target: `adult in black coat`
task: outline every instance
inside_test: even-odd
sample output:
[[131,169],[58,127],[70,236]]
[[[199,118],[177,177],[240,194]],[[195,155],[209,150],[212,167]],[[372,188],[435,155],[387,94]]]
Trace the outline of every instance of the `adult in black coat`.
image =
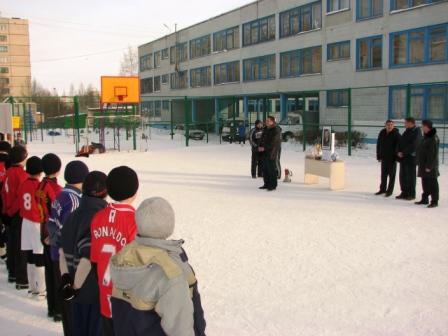
[[389,120],[386,123],[385,127],[379,134],[377,144],[377,159],[381,164],[381,179],[380,190],[375,194],[377,195],[386,194],[386,198],[392,195],[394,189],[396,173],[398,147],[400,139],[400,133],[394,126],[393,121]]
[[251,130],[249,135],[249,139],[251,146],[252,151],[251,166],[251,172],[252,178],[263,177],[262,168],[262,155],[259,151],[259,147],[261,142],[263,131],[263,124],[261,120],[257,120],[255,123],[255,127]]
[[398,156],[400,164],[400,172],[399,177],[401,189],[401,194],[395,198],[397,199],[414,200],[416,196],[416,169],[417,165],[416,158],[417,148],[422,138],[421,129],[416,126],[415,119],[411,117],[405,119],[405,130],[400,139],[398,150]]
[[269,116],[266,121],[266,126],[263,132],[262,139],[261,143],[259,147],[259,152],[263,154],[263,171],[264,185],[259,189],[265,189],[269,191],[272,191],[276,189],[278,184],[278,160],[281,147],[281,130],[276,124],[275,117]]
[[[418,168],[418,175],[422,180],[422,184],[423,192],[421,201],[415,203],[417,204],[428,204],[430,209],[438,206],[439,196],[439,191],[438,176],[440,175],[439,170],[439,138],[431,120],[424,120],[422,123],[422,128],[424,133],[424,137],[418,148],[417,154]],[[429,199],[431,195],[431,202],[429,205]]]

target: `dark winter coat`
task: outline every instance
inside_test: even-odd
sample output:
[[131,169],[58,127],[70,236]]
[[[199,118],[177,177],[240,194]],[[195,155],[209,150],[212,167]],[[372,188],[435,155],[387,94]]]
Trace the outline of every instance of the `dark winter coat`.
[[[418,148],[417,154],[418,172],[418,176],[424,178],[437,178],[439,175],[439,139],[436,133],[436,129],[434,127],[429,133],[425,135]],[[430,170],[429,172],[426,172],[426,168]]]
[[259,145],[260,145],[263,133],[263,129],[260,129],[255,127],[250,131],[249,138],[250,143],[252,147],[252,150],[258,152]]
[[282,141],[281,136],[281,127],[275,126],[270,128],[266,127],[264,128],[261,141],[260,146],[264,148],[264,155],[271,160],[277,160],[281,149],[281,145]]
[[399,142],[398,151],[404,154],[400,161],[404,163],[412,163],[416,164],[417,149],[421,141],[422,137],[422,133],[420,128],[416,127],[410,129],[406,129],[402,135]]
[[377,144],[377,160],[382,161],[391,162],[395,162],[397,159],[397,155],[400,138],[400,134],[398,129],[394,128],[389,134],[384,128],[379,134]]
[[[73,281],[80,259],[84,258],[90,260],[91,233],[90,228],[91,222],[96,213],[107,206],[107,202],[102,199],[83,195],[81,199],[80,206],[71,214],[67,218],[62,229],[61,236],[61,244],[66,260],[70,275]],[[88,304],[98,303],[99,292],[96,268],[92,268],[89,273],[82,287],[80,288],[74,301],[79,303]]]

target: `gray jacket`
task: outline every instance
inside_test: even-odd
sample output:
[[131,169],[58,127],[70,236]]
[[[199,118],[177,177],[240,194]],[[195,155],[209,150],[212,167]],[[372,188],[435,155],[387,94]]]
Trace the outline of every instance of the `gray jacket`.
[[[137,236],[134,242],[128,245],[112,258],[110,264],[111,278],[114,285],[113,298],[127,301],[133,308],[139,311],[156,312],[161,318],[160,324],[166,335],[187,336],[195,336],[195,322],[191,288],[196,284],[196,279],[190,265],[180,258],[185,254],[182,248],[183,241],[174,241],[146,238]],[[117,317],[114,312],[114,319]]]

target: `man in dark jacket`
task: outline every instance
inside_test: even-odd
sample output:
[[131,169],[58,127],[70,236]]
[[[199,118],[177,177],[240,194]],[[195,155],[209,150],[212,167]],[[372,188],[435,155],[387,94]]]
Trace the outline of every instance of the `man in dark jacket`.
[[259,152],[263,154],[263,171],[264,185],[259,189],[265,189],[269,191],[276,190],[278,183],[278,162],[279,154],[281,146],[281,130],[276,124],[275,117],[269,116],[266,121],[266,126],[263,132],[261,143],[259,148]]
[[249,136],[249,140],[251,145],[252,153],[251,168],[251,172],[252,178],[256,179],[258,177],[263,177],[262,170],[262,155],[259,151],[259,147],[260,145],[263,132],[263,124],[261,120],[257,120],[255,123],[255,127],[251,130]]
[[386,122],[386,126],[379,134],[377,144],[377,159],[381,164],[381,181],[380,190],[375,194],[377,195],[386,194],[386,197],[390,197],[393,192],[395,183],[397,160],[397,152],[400,139],[400,133],[394,126],[393,121],[389,120]]
[[401,189],[401,194],[395,198],[397,199],[414,200],[416,196],[416,155],[417,149],[422,137],[420,128],[416,127],[415,119],[411,117],[405,119],[405,130],[400,139],[398,150],[398,156],[400,163],[400,173],[399,177]]
[[[422,180],[422,184],[423,192],[421,201],[415,203],[417,204],[428,205],[428,208],[434,208],[438,206],[439,196],[439,186],[438,182],[439,170],[439,139],[436,133],[436,131],[431,120],[424,120],[422,123],[422,128],[424,133],[424,137],[418,148],[417,154],[418,170],[418,175]],[[431,202],[429,205],[429,198],[431,195]]]
[[75,336],[101,336],[101,318],[99,300],[99,290],[97,276],[97,272],[90,261],[90,255],[91,235],[90,226],[93,218],[99,211],[107,206],[105,199],[107,195],[106,181],[107,177],[104,173],[97,171],[93,171],[88,174],[83,185],[83,195],[80,202],[80,206],[67,218],[61,232],[61,241],[60,260],[63,283],[61,294],[66,301],[72,301],[73,321],[74,326],[73,331]]
[[111,301],[115,336],[163,336],[167,335],[186,336],[205,336],[206,323],[199,293],[196,277],[189,263],[188,258],[182,247],[184,240],[167,240],[172,235],[175,225],[175,216],[174,211],[170,204],[164,199],[156,197],[147,199],[141,203],[135,214],[138,233],[136,239],[111,258],[110,264],[111,278],[114,286]]

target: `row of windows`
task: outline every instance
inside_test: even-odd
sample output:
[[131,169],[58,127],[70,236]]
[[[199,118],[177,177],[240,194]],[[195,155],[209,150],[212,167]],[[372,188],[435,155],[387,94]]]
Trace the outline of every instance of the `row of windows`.
[[170,101],[164,100],[163,101],[157,100],[159,101],[155,101],[143,102],[141,104],[141,111],[142,115],[149,117],[153,117],[158,118],[156,117],[161,117],[163,112],[168,113],[170,110]]
[[9,78],[0,77],[0,85],[8,85],[9,83]]
[[[390,33],[390,67],[414,65],[418,64],[443,63],[448,61],[448,24],[419,28],[409,31]],[[280,78],[296,77],[307,74],[322,73],[322,46],[313,47],[285,52],[280,54]],[[374,70],[383,68],[383,37],[380,35],[363,38],[356,40],[356,70]],[[276,79],[276,58],[273,54],[243,60],[243,81],[247,82],[252,81]],[[240,61],[214,65],[214,85],[236,82],[240,82]],[[327,44],[327,60],[332,61],[350,59],[350,40]],[[196,87],[211,86],[211,66],[190,70],[190,87]],[[183,71],[181,76],[180,73],[171,74],[171,89],[177,89],[188,88],[187,71]],[[168,75],[164,75],[161,80],[162,84],[168,84]],[[160,76],[157,85],[158,91],[160,91]],[[335,102],[340,98],[334,98]]]
[[0,42],[6,42],[7,40],[7,35],[0,35]]
[[[299,33],[321,28],[322,22],[321,12],[323,8],[320,1],[294,8],[280,13],[279,18],[280,22],[279,33],[280,38],[291,36]],[[243,46],[248,46],[264,42],[275,40],[276,36],[276,24],[275,15],[272,15],[243,24]],[[235,49],[240,47],[239,26],[213,33],[213,52],[219,52]],[[356,16],[358,20],[368,19],[378,17],[383,15],[383,0],[356,0]],[[211,54],[211,39],[209,35],[190,41],[190,58],[193,59]],[[142,66],[139,71],[143,71],[159,67],[161,59],[168,59],[168,47],[154,53],[154,64],[152,64],[152,55],[142,56],[140,62]],[[448,0],[391,0],[390,6],[391,10],[399,10],[446,1]],[[170,58],[171,64],[179,63],[188,60],[188,43],[182,43],[170,48]],[[327,0],[327,13],[343,10],[350,8],[350,0]]]
[[9,73],[9,68],[7,67],[0,67],[0,73]]
[[0,45],[0,52],[8,52],[8,46],[4,45]]

